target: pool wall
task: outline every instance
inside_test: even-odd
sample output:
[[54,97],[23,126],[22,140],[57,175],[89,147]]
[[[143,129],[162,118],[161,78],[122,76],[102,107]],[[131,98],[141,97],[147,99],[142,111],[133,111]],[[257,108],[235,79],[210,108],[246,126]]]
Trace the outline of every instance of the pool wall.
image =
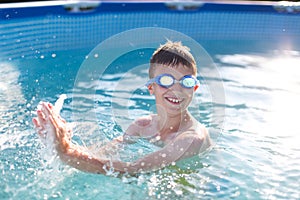
[[178,31],[187,35],[204,44],[205,47],[205,41],[215,41],[219,45],[227,45],[226,41],[234,40],[249,41],[249,42],[258,40],[267,42],[282,46],[292,44],[295,46],[300,46],[300,28],[299,23],[300,19],[299,6],[294,6],[274,4],[257,5],[241,4],[203,3],[183,4],[177,3],[147,2],[142,3],[130,2],[126,3],[122,2],[110,2],[78,4],[48,5],[42,6],[42,1],[40,6],[34,6],[19,4],[0,4],[0,54],[1,60],[9,60],[45,56],[50,56],[56,51],[72,49],[85,49],[89,51],[102,41],[118,33],[131,29],[145,27],[162,27]]

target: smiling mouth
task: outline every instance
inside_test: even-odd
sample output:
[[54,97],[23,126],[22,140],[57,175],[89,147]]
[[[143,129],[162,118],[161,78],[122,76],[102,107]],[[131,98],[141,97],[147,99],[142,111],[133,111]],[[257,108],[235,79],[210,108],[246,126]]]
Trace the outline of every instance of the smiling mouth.
[[166,100],[173,104],[179,104],[184,100],[181,99],[170,97],[165,97]]

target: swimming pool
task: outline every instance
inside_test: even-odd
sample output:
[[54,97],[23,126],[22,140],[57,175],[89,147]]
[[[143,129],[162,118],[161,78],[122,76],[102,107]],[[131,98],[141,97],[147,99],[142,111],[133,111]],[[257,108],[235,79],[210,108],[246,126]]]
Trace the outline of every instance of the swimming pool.
[[[300,199],[299,184],[298,178],[300,174],[300,157],[298,120],[299,116],[300,84],[299,80],[300,46],[299,7],[266,4],[262,5],[203,3],[186,4],[104,2],[99,5],[94,3],[87,6],[71,5],[58,5],[60,2],[40,2],[33,6],[18,4],[1,4],[0,43],[0,167],[1,174],[0,191],[0,199],[186,199]],[[215,147],[207,154],[192,158],[160,171],[135,177],[117,178],[113,176],[96,175],[80,172],[60,164],[43,146],[37,137],[31,123],[32,114],[40,100],[54,102],[61,93],[68,96],[61,114],[68,120],[76,123],[74,140],[88,145],[108,140],[121,133],[130,120],[153,111],[154,100],[143,86],[147,79],[147,62],[157,44],[166,40],[163,36],[174,40],[181,39],[190,44],[192,51],[198,53],[201,87],[189,111],[212,131]],[[141,143],[128,149],[132,153],[146,153],[156,148],[141,141]]]

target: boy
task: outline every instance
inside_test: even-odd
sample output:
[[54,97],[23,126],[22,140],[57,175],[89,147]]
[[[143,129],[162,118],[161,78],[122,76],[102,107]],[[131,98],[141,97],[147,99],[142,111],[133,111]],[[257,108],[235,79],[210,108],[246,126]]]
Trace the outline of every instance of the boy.
[[160,150],[149,154],[133,162],[122,162],[122,161],[96,157],[83,147],[72,143],[71,140],[71,130],[67,128],[67,123],[58,115],[53,106],[49,103],[42,103],[42,108],[37,110],[37,118],[33,118],[33,122],[42,137],[46,131],[54,136],[54,145],[57,151],[58,156],[63,162],[80,170],[95,173],[106,173],[107,169],[113,169],[114,172],[134,174],[158,169],[174,163],[179,160],[196,155],[206,150],[211,144],[208,132],[205,127],[198,122],[188,111],[187,109],[199,84],[198,80],[196,79],[197,71],[196,63],[188,48],[184,46],[179,42],[173,42],[169,41],[160,47],[154,52],[150,61],[149,75],[150,79],[146,85],[151,95],[155,96],[157,114],[153,114],[145,117],[141,117],[137,119],[129,126],[124,135],[115,139],[98,151],[102,152],[118,143],[125,143],[132,142],[132,138],[144,138],[148,139],[153,143],[162,147]]

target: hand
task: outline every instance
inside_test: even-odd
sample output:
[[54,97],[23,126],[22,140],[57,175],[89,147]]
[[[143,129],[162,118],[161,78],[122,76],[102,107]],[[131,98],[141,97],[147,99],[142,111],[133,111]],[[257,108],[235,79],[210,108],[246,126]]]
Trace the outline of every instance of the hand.
[[41,103],[41,108],[37,110],[37,117],[33,118],[33,122],[40,137],[45,140],[52,140],[51,142],[53,143],[55,147],[58,152],[59,153],[67,151],[71,143],[72,132],[67,123],[64,119],[60,117],[59,112],[58,114],[52,104],[44,102]]

